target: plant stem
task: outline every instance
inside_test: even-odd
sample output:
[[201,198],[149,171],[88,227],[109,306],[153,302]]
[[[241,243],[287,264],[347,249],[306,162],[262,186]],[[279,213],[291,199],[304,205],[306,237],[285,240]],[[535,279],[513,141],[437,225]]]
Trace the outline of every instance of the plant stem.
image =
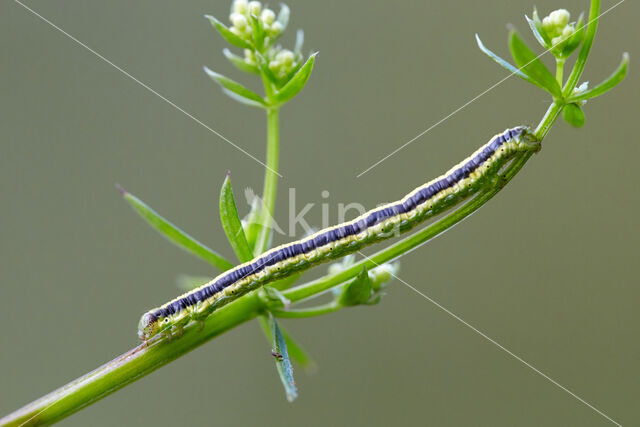
[[[182,337],[170,341],[159,335],[150,340],[148,344],[138,346],[91,372],[0,419],[0,426],[47,425],[60,420],[144,376],[232,328],[251,319],[264,312],[264,302],[255,291],[237,299],[215,311],[205,321],[202,331],[196,326],[186,327]],[[521,169],[534,152],[525,152],[515,158],[502,175],[503,183],[480,193],[460,208],[422,230],[355,264],[340,273],[318,279],[283,292],[284,296],[293,301],[297,301],[314,296],[357,275],[364,265],[371,268],[394,259],[444,232],[476,211],[500,191]],[[562,108],[562,104],[554,102],[549,108],[534,133],[540,142],[545,137]],[[328,311],[334,309],[328,306],[315,307],[316,313],[318,309]],[[308,317],[313,309],[309,309],[304,317]],[[280,315],[286,312],[275,312]]]
[[216,310],[206,321],[201,332],[198,326],[185,329],[182,337],[169,341],[165,339],[152,339],[147,346],[140,345],[89,373],[0,419],[0,426],[17,426],[50,425],[68,416],[150,373],[230,329],[255,317],[261,309],[261,301],[251,294],[238,299],[233,303]]
[[279,159],[279,110],[276,106],[267,110],[267,165],[265,172],[263,195],[263,202],[261,212],[261,228],[256,241],[254,249],[254,256],[258,256],[266,250],[268,246],[272,223],[271,222],[273,217],[277,190],[277,175]]
[[556,58],[556,79],[558,83],[558,84],[562,89],[563,83],[563,71],[566,59],[562,58]]
[[591,0],[588,21],[588,25],[586,30],[584,39],[575,64],[563,90],[563,96],[566,98],[571,95],[579,80],[586,64],[596,32],[598,24],[598,19],[600,7],[600,0]]
[[275,317],[286,318],[307,318],[330,313],[340,310],[342,307],[334,301],[328,303],[308,308],[293,310],[271,310],[271,312]]

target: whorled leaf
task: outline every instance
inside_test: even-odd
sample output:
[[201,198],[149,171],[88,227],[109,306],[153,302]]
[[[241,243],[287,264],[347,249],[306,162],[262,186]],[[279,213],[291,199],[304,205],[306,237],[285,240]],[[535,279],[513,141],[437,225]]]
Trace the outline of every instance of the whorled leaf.
[[199,257],[207,262],[223,271],[232,268],[233,264],[217,253],[195,239],[164,218],[142,201],[119,186],[118,188],[124,198],[143,219],[167,239],[185,250]]
[[497,55],[493,52],[484,46],[477,33],[475,36],[479,49],[497,63],[504,68],[513,74],[528,82],[532,84],[536,84],[535,81],[511,64]]
[[242,227],[238,214],[232,189],[230,175],[228,172],[221,189],[219,200],[220,219],[226,235],[236,255],[241,262],[245,262],[251,260],[253,256]]
[[578,128],[583,126],[585,121],[585,117],[583,112],[581,108],[578,104],[572,103],[564,106],[562,114],[564,119],[572,126]]
[[255,74],[259,74],[258,66],[249,64],[241,57],[234,54],[228,49],[224,47],[223,52],[224,56],[231,62],[231,64],[241,71],[248,73]]
[[260,19],[256,16],[250,13],[249,19],[252,27],[253,39],[255,51],[259,52],[263,50],[266,35],[265,30]]
[[[223,88],[223,91],[234,99],[249,105],[266,107],[267,105],[262,97],[239,83],[211,70],[205,66],[204,69],[205,73]],[[231,96],[229,92],[233,94],[237,96]]]
[[528,23],[530,28],[536,39],[543,48],[548,48],[550,44],[550,41],[546,33],[542,27],[542,25],[536,10],[534,7],[533,19],[525,15],[525,19],[526,19]]
[[301,57],[302,59],[302,49],[304,42],[304,32],[302,29],[298,29],[296,33],[296,39],[293,52],[296,56],[296,61],[298,61]]
[[536,85],[545,90],[557,98],[561,98],[561,89],[556,79],[547,68],[528,47],[520,37],[515,30],[511,30],[509,36],[509,47],[514,61],[519,68],[521,70],[533,80]]
[[224,24],[214,17],[210,15],[205,15],[205,18],[209,20],[214,27],[226,41],[232,45],[245,49],[252,49],[252,46],[246,41],[236,35],[227,27]]
[[273,315],[269,314],[269,324],[273,338],[273,348],[272,353],[276,362],[276,367],[285,390],[287,400],[291,402],[297,398],[297,390],[293,375],[293,370],[289,356],[287,344],[281,331]]
[[274,95],[274,99],[278,104],[282,104],[290,100],[300,92],[305,85],[312,71],[317,52],[309,57],[305,63],[289,81]]
[[628,70],[629,58],[629,54],[625,52],[623,55],[622,61],[612,75],[599,84],[590,89],[575,95],[568,98],[566,102],[571,102],[575,103],[594,98],[603,94],[610,90],[621,82],[626,76]]
[[280,6],[280,10],[277,17],[277,22],[281,23],[282,29],[281,33],[285,31],[289,22],[290,13],[290,9],[285,3],[281,3]]
[[[311,372],[315,370],[317,366],[317,364],[309,354],[290,334],[285,328],[280,325],[279,326],[280,331],[285,340],[290,358],[306,370]],[[261,328],[268,342],[271,344],[273,340],[273,335],[269,323],[268,316],[262,315],[258,317]]]

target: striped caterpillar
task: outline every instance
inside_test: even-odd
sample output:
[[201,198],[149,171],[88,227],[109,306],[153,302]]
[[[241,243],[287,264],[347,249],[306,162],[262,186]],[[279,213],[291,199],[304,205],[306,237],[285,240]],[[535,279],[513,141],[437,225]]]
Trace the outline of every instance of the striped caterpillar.
[[205,284],[167,303],[144,314],[140,320],[138,334],[140,339],[146,341],[161,332],[179,330],[192,321],[201,322],[217,308],[265,284],[285,277],[314,265],[344,256],[370,244],[392,237],[391,230],[405,232],[422,222],[460,203],[466,198],[491,185],[502,167],[518,153],[526,151],[538,151],[540,147],[528,128],[521,126],[506,130],[497,135],[467,158],[443,175],[417,188],[400,200],[369,211],[355,219],[320,231],[308,237],[272,249],[252,260],[227,271]]

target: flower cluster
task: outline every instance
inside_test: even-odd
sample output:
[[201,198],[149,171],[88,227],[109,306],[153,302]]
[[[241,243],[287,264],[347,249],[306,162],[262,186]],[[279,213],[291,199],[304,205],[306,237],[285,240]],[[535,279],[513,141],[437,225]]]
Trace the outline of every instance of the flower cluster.
[[576,31],[575,23],[570,23],[570,13],[565,9],[559,9],[552,12],[542,20],[542,27],[551,41],[551,45],[558,48],[572,36]]
[[232,11],[229,18],[232,25],[230,31],[242,39],[248,41],[252,40],[253,29],[251,21],[252,16],[256,18],[268,37],[273,38],[277,36],[283,31],[283,27],[282,23],[276,20],[276,15],[274,11],[268,8],[263,8],[261,2],[257,1],[235,0],[232,6]]

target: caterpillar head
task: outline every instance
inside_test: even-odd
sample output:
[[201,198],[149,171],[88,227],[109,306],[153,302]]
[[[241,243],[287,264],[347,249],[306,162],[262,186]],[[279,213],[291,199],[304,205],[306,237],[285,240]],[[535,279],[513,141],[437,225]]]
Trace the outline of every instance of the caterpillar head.
[[142,341],[146,341],[156,334],[159,331],[164,319],[158,317],[151,312],[147,312],[141,317],[138,328],[138,336]]

